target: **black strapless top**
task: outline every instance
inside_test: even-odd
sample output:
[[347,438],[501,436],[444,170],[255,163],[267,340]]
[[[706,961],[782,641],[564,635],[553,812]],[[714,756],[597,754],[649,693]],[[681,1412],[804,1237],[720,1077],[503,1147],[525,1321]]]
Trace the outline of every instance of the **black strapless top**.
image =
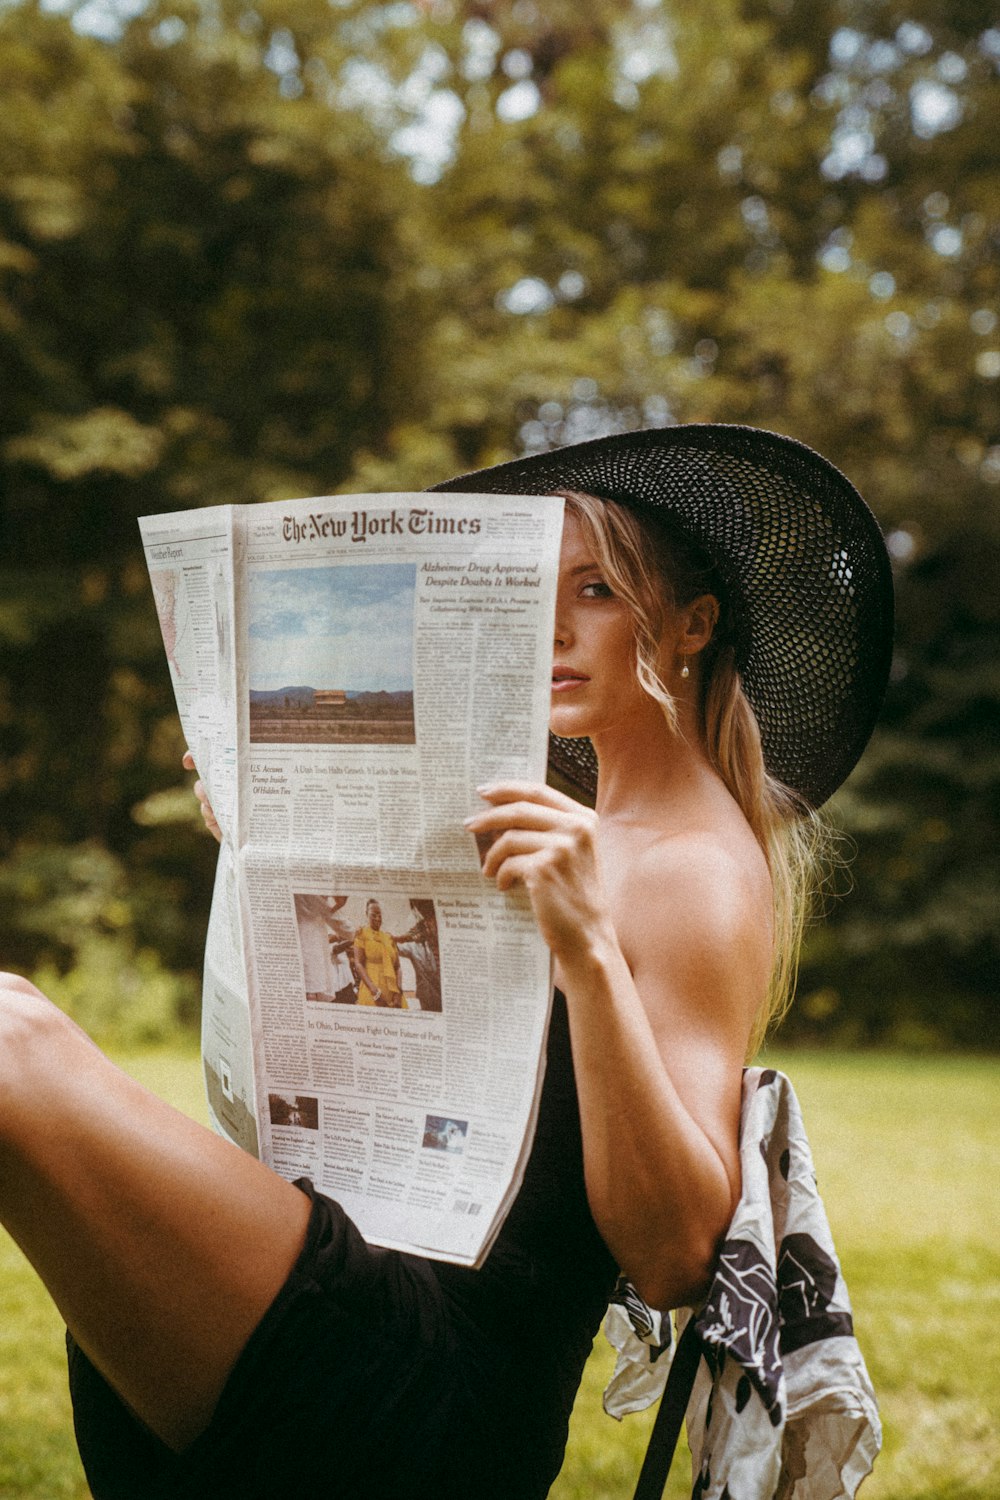
[[615,1281],[615,1267],[591,1217],[584,1181],[582,1137],[565,997],[556,989],[547,1045],[547,1058],[535,1137],[519,1192],[482,1271],[465,1273],[479,1279],[494,1266],[517,1261],[533,1280],[557,1279],[561,1297],[577,1300],[578,1296],[603,1298],[602,1311]]
[[522,1497],[545,1494],[561,1464],[573,1403],[587,1359],[616,1280],[616,1266],[592,1219],[584,1185],[582,1139],[565,998],[556,990],[547,1048],[547,1062],[535,1138],[520,1191],[483,1268],[477,1272],[438,1263],[434,1266],[443,1291],[485,1336],[492,1368],[489,1408],[495,1433],[496,1493]]
[[547,1051],[547,1060],[536,1133],[521,1189],[501,1232],[498,1243],[511,1242],[531,1247],[532,1255],[555,1267],[561,1280],[583,1281],[595,1276],[603,1284],[615,1275],[615,1267],[592,1219],[585,1189],[580,1118],[565,998],[559,990],[555,991]]

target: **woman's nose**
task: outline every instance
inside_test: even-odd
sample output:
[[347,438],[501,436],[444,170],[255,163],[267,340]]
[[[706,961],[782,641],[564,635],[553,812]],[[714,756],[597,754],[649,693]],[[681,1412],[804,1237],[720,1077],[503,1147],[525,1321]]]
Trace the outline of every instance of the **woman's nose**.
[[572,637],[572,633],[566,610],[560,607],[560,603],[557,597],[554,632],[554,645],[558,648],[564,648],[570,644]]

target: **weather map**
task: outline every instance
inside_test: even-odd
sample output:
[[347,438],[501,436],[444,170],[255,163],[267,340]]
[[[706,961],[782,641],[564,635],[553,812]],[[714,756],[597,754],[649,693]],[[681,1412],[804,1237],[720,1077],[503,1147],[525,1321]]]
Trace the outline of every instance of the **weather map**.
[[195,676],[194,648],[192,624],[179,570],[174,568],[150,570],[151,584],[167,657],[171,671],[180,681],[191,682]]

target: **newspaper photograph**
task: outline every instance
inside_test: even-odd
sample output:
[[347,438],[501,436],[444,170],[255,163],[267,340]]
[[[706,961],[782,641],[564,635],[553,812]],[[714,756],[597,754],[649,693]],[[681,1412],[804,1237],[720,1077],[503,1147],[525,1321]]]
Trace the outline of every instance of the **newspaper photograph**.
[[202,1055],[210,1117],[217,1130],[291,1180],[306,1176],[341,1203],[369,1241],[471,1266],[481,1264],[520,1185],[537,1115],[551,997],[551,963],[523,891],[500,893],[481,873],[482,850],[462,820],[482,806],[475,787],[500,778],[545,780],[555,591],[564,502],[557,497],[385,494],[228,506],[143,518],[140,527],[181,724],[223,833],[207,939],[203,990]]

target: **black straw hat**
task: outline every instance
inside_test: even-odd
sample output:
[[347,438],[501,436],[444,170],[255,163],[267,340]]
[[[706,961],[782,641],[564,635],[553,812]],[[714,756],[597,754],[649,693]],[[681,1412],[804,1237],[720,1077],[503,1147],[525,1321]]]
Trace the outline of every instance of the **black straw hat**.
[[[716,567],[733,622],[735,655],[745,691],[758,718],[767,770],[817,808],[845,779],[862,753],[877,719],[888,678],[893,634],[893,594],[889,559],[877,522],[854,487],[832,464],[799,442],[774,433],[737,425],[691,424],[610,436],[531,456],[461,476],[433,487],[442,492],[544,494],[568,488],[658,514],[701,546]],[[596,784],[596,759],[589,741],[551,737],[552,764],[573,782],[592,793]]]

